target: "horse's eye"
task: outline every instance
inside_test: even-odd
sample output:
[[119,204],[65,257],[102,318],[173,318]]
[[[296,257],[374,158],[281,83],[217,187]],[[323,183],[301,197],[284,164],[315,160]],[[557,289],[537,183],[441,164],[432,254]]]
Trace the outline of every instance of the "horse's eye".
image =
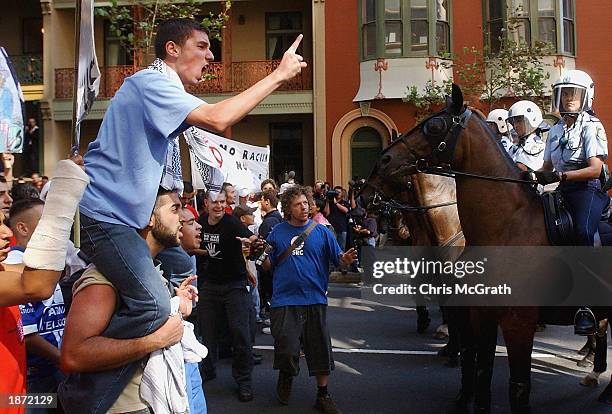
[[440,117],[430,119],[424,126],[424,130],[423,131],[426,135],[434,137],[438,137],[442,135],[446,130],[446,123],[445,119]]

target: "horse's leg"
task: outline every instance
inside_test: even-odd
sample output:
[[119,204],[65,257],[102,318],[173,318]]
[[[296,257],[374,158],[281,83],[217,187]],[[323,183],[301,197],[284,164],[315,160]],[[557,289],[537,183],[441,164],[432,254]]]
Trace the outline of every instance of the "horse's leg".
[[581,385],[592,387],[596,387],[599,383],[599,375],[607,370],[607,320],[600,320],[598,331],[595,335],[595,347],[594,366],[593,371],[585,376],[580,382]]
[[477,347],[477,366],[476,383],[475,412],[480,413],[490,413],[491,407],[491,385],[497,340],[497,320],[489,314],[486,318],[481,318],[480,322],[477,327],[476,335]]
[[507,349],[510,371],[510,379],[509,396],[511,409],[513,413],[530,413],[529,398],[530,388],[531,358],[535,329],[538,317],[538,312],[536,308],[508,308],[500,313],[500,323]]
[[427,308],[425,300],[421,296],[417,296],[417,305],[416,309],[417,313],[417,333],[424,333],[427,329],[431,321],[429,317],[429,313]]
[[475,340],[470,320],[469,308],[460,307],[452,308],[447,308],[449,312],[449,327],[453,325],[458,333],[460,353],[461,369],[461,389],[455,400],[455,407],[457,412],[461,413],[465,413],[469,412],[470,405],[474,396],[475,386],[476,368],[475,364],[476,350]]

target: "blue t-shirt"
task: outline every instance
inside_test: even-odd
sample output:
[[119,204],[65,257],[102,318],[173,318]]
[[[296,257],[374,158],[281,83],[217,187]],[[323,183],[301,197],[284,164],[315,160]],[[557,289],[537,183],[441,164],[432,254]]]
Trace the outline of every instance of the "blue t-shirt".
[[307,224],[301,227],[294,227],[286,221],[276,225],[269,234],[267,241],[275,247],[269,258],[274,267],[273,274],[273,294],[270,307],[278,307],[296,305],[327,304],[326,292],[328,288],[329,274],[329,264],[331,260],[335,265],[339,265],[339,256],[342,252],[332,232],[322,225],[317,225],[308,236],[303,244],[297,248],[277,266],[277,260],[291,244],[293,240],[306,230],[312,221],[309,220]]
[[[65,311],[62,293],[59,285],[56,285],[54,293],[50,298],[43,301],[35,302],[31,302],[24,305],[19,305],[22,317],[23,326],[25,336],[36,333],[56,348],[60,348],[64,330],[65,322]],[[28,367],[36,367],[40,369],[39,375],[44,376],[48,371],[44,369],[54,370],[58,367],[51,361],[39,356],[28,354],[27,359],[27,363]]]
[[190,127],[184,122],[189,113],[205,102],[186,92],[181,85],[174,82],[165,75],[153,69],[144,69],[127,78],[112,100],[104,118],[96,139],[89,146],[84,158],[86,170],[91,179],[80,205],[82,213],[95,220],[115,224],[121,224],[140,229],[146,227],[150,219],[163,170],[170,141]]

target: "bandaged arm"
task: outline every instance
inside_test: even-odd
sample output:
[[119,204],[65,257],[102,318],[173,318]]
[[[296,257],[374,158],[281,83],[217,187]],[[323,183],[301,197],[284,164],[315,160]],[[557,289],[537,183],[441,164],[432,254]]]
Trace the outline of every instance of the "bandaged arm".
[[23,261],[26,266],[22,274],[15,272],[0,272],[0,306],[9,306],[27,302],[45,300],[51,296],[65,266],[67,242],[69,238],[74,216],[78,205],[88,183],[89,179],[83,169],[70,160],[61,160],[57,166],[50,187],[41,219],[25,251]]

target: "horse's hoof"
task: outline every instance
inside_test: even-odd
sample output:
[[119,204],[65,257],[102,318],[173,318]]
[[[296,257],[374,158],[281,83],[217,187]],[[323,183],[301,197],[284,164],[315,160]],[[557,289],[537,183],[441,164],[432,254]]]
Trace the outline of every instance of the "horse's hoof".
[[448,325],[444,324],[438,327],[433,335],[435,339],[443,340],[448,338],[449,336],[448,329]]
[[591,377],[592,376],[587,375],[580,381],[580,385],[587,387],[596,388],[599,384],[599,379]]

